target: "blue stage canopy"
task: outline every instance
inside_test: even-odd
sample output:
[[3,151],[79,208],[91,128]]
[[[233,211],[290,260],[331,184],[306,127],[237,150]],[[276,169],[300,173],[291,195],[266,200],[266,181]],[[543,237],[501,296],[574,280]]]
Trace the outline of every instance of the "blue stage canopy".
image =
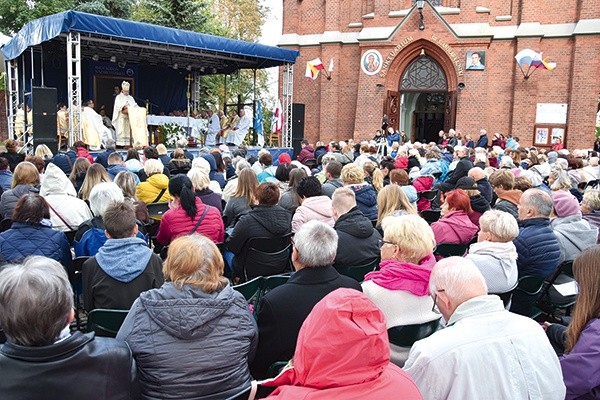
[[6,60],[16,59],[27,49],[58,38],[69,32],[80,32],[82,42],[82,50],[88,57],[91,52],[97,54],[99,50],[107,54],[114,50],[123,55],[123,50],[134,48],[140,50],[130,56],[133,58],[137,56],[138,60],[132,59],[127,62],[143,61],[144,57],[155,62],[171,63],[181,60],[182,66],[192,65],[195,70],[201,68],[204,74],[230,73],[239,69],[259,69],[294,63],[299,55],[297,51],[205,34],[131,21],[73,11],[66,11],[29,22],[9,41],[1,49]]

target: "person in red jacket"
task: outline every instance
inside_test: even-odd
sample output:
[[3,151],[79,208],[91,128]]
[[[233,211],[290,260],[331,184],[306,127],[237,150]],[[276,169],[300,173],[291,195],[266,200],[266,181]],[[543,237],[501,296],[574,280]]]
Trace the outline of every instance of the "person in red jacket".
[[306,160],[314,158],[314,149],[309,143],[307,140],[302,140],[301,143],[301,150],[297,157],[297,161],[304,163]]
[[90,154],[88,150],[88,146],[82,141],[76,141],[73,146],[73,147],[76,151],[77,155],[77,158],[81,158],[80,157],[88,159],[90,163],[94,163],[94,159],[93,158]]
[[479,228],[470,220],[469,215],[472,211],[468,194],[463,189],[456,189],[447,193],[441,211],[442,218],[431,225],[436,240],[436,244],[446,243],[459,244],[467,244],[474,238]]
[[172,240],[180,236],[195,233],[199,233],[207,237],[216,243],[222,243],[224,240],[224,224],[220,213],[216,207],[206,205],[196,196],[190,179],[185,175],[180,174],[174,177],[169,181],[168,190],[172,197],[169,203],[169,209],[162,217],[159,230],[157,236],[157,241],[164,246],[168,246]]
[[299,334],[291,369],[289,365],[273,380],[262,382],[261,386],[278,387],[268,398],[292,400],[299,399],[326,400],[384,399],[401,398],[405,400],[422,399],[420,392],[410,377],[401,369],[390,362],[390,355],[386,324],[384,315],[364,294],[353,289],[341,288],[330,293],[317,303],[303,324]]

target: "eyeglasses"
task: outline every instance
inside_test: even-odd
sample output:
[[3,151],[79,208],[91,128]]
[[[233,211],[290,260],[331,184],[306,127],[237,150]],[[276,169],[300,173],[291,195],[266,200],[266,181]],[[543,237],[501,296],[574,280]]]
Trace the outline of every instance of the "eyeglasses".
[[443,292],[446,290],[444,289],[439,289],[434,293],[433,294],[433,304],[432,309],[431,311],[437,314],[441,314],[438,308],[437,307],[437,292]]
[[378,245],[380,249],[382,248],[384,244],[388,244],[396,246],[396,244],[392,242],[381,239],[378,240]]

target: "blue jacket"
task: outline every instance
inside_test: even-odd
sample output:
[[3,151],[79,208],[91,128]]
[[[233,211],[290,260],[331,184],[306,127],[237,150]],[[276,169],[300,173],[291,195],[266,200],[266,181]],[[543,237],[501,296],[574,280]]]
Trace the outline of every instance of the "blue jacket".
[[550,222],[548,218],[534,218],[525,220],[520,222],[520,231],[518,237],[513,242],[516,247],[518,255],[517,264],[519,277],[530,275],[546,278],[550,276],[557,268],[561,254],[560,247],[556,236],[550,226]]
[[108,158],[110,154],[115,152],[115,149],[107,149],[106,151],[99,153],[94,161],[96,163],[98,163],[102,165],[106,168],[108,168]]
[[54,230],[48,226],[36,224],[36,225],[15,222],[10,229],[0,234],[0,264],[12,262],[19,262],[28,256],[35,255],[45,256],[60,262],[64,267],[69,267],[72,261],[69,243],[64,233],[59,231]]
[[481,136],[480,136],[475,147],[486,148],[488,148],[488,139],[487,135],[483,135]]
[[107,173],[113,182],[116,176],[119,172],[129,172],[133,175],[136,185],[140,184],[140,180],[138,175],[128,170],[125,166],[118,164],[112,164],[114,165],[109,165],[107,169]]
[[[54,164],[60,168],[68,177],[72,171],[72,167],[75,162],[77,158],[77,153],[72,150],[70,150],[65,153],[58,153],[54,156],[50,162]],[[69,161],[70,158],[70,163]]]
[[8,169],[6,170],[0,171],[0,187],[3,191],[7,191],[11,189],[12,181],[12,176],[13,176],[12,172]]
[[[95,217],[84,222],[78,227],[73,244],[76,257],[89,256],[95,256],[100,248],[104,245],[107,240],[105,233],[105,228],[101,217]],[[136,236],[137,237],[147,242],[148,238],[143,232],[139,230]],[[140,224],[138,221],[138,228],[140,228]]]
[[213,156],[209,154],[202,154],[201,157],[208,161],[208,162],[210,166],[209,179],[212,180],[217,181],[222,189],[223,189],[226,183],[224,176],[224,175],[218,172],[216,162]]
[[377,193],[372,185],[368,184],[364,185],[356,185],[348,186],[355,192],[356,202],[359,209],[365,217],[372,221],[376,220],[378,211],[377,206]]

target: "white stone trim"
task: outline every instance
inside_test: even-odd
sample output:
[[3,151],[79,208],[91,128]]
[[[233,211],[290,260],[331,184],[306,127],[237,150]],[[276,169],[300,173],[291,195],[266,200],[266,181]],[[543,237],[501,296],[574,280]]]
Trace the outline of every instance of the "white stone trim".
[[577,25],[573,32],[574,35],[585,34],[596,34],[600,33],[600,19],[588,19],[586,20],[580,20]]
[[488,13],[488,15],[491,11],[491,9],[489,7],[477,6],[475,11],[477,12],[475,13]]
[[519,25],[515,34],[516,37],[539,37],[543,36],[544,32],[543,32],[541,24],[538,22],[528,22],[526,23],[522,23]]
[[348,28],[361,28],[363,27],[363,23],[361,22],[358,22],[354,23],[350,23],[348,24]]
[[392,26],[388,27],[377,27],[363,28],[359,34],[357,38],[358,41],[366,41],[387,40],[391,36],[393,32],[396,28],[396,26]]
[[375,13],[373,12],[371,13],[369,13],[362,16],[363,19],[374,19],[375,17]]
[[451,24],[450,27],[455,33],[457,37],[466,37],[464,38],[476,37],[493,36],[493,31],[488,23],[463,23],[461,24]]
[[512,15],[503,15],[501,16],[496,16],[495,19],[497,21],[511,21],[512,19]]

